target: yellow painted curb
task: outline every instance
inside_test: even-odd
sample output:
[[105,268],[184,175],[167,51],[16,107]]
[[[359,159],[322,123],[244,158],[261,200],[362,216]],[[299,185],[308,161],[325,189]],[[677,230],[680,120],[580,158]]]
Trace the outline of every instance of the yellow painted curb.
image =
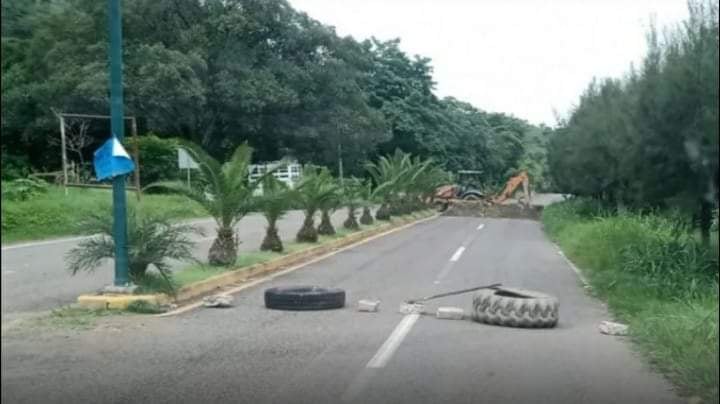
[[146,301],[147,303],[159,305],[168,303],[170,301],[169,297],[163,294],[138,295],[124,294],[104,294],[100,295],[80,295],[77,300],[80,307],[97,310],[98,309],[113,309],[122,310],[127,308],[129,304],[135,301]]

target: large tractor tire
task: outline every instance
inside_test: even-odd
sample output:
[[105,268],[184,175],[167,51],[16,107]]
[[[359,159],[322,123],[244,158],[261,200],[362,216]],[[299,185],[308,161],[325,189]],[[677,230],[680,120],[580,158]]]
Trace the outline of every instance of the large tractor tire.
[[534,291],[512,288],[497,288],[495,289],[484,289],[476,293],[473,299],[473,318],[477,321],[489,324],[504,326],[530,328],[552,328],[557,324],[559,317],[559,300],[553,296]]

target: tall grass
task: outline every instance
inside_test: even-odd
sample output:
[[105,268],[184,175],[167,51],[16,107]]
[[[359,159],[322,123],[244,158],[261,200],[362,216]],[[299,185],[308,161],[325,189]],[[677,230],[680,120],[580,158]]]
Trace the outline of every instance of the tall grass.
[[[580,199],[549,206],[543,213],[544,228],[575,263],[583,269],[597,296],[607,301],[611,311],[620,320],[628,323],[636,345],[648,358],[686,393],[697,395],[718,402],[718,274],[717,245],[709,247],[703,244],[686,223],[669,213],[642,214],[627,212],[616,214],[594,202]],[[717,242],[717,235],[712,239]]]
[[[70,188],[66,196],[62,188],[51,186],[46,193],[35,195],[26,201],[2,200],[2,243],[62,236],[83,234],[77,225],[91,213],[110,212],[112,201],[112,194],[110,190],[98,189],[84,189]],[[181,196],[152,194],[143,195],[141,202],[137,202],[135,192],[127,192],[128,204],[150,214],[164,214],[177,219],[204,216],[204,212],[194,203]]]

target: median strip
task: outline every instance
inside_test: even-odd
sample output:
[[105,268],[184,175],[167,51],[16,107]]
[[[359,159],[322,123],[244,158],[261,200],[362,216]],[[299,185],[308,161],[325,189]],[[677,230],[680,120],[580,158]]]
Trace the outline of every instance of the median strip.
[[[174,300],[177,304],[190,303],[197,299],[212,293],[216,293],[228,287],[233,288],[224,292],[231,293],[244,289],[249,282],[254,285],[291,271],[336,253],[345,248],[350,248],[354,246],[433,218],[438,216],[434,211],[420,213],[416,216],[402,217],[375,227],[351,233],[344,237],[323,244],[285,255],[281,257],[249,266],[224,272],[200,281],[189,284],[179,289],[174,299],[163,293],[144,295],[82,295],[77,299],[81,307],[102,308],[113,308],[124,309],[133,301],[140,300],[159,304],[168,303]],[[176,314],[182,308],[166,314]],[[198,303],[193,303],[191,308],[198,307]]]

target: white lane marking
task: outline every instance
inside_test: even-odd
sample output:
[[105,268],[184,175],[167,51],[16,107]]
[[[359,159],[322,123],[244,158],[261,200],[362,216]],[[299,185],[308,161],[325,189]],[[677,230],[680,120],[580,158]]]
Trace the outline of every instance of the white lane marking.
[[484,228],[485,224],[483,224],[481,223],[477,228],[477,230],[480,230]]
[[405,316],[377,352],[374,357],[370,360],[366,366],[368,368],[383,368],[388,362],[394,353],[398,348],[413,326],[420,316],[420,314],[410,314]]
[[458,248],[458,249],[450,259],[451,262],[456,262],[459,260],[465,249],[464,245]]
[[16,271],[10,270],[4,270],[6,271],[2,271],[2,275],[11,275],[16,273]]
[[589,283],[585,277],[579,269],[574,264],[563,252],[557,244],[555,244],[558,253],[564,260],[568,265],[576,274],[580,280],[583,284],[583,286],[589,286]]

